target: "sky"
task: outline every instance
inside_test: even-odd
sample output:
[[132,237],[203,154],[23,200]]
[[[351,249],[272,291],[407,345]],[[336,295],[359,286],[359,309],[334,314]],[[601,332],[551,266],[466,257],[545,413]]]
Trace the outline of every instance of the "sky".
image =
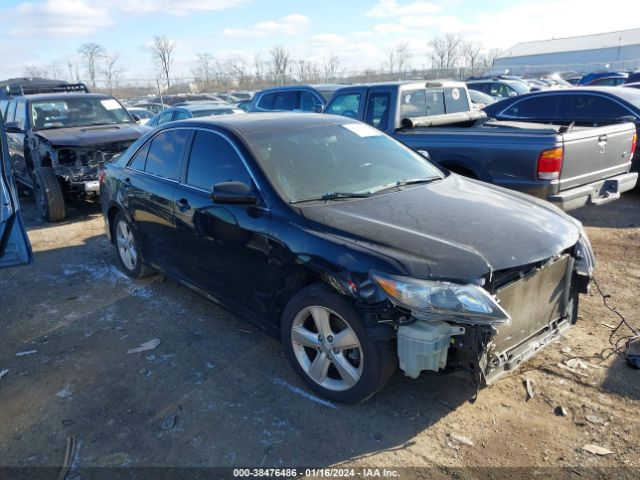
[[156,79],[159,73],[151,61],[149,46],[155,34],[167,36],[176,42],[173,76],[190,76],[197,63],[197,54],[206,52],[219,59],[243,58],[251,65],[257,52],[266,61],[271,47],[281,45],[289,50],[293,59],[320,61],[333,53],[340,58],[342,69],[348,71],[380,68],[384,61],[385,51],[402,42],[409,42],[413,67],[430,67],[428,42],[431,38],[447,33],[459,33],[470,41],[478,42],[486,48],[506,49],[519,42],[606,32],[640,27],[637,0],[617,0],[614,8],[609,8],[600,0],[437,0],[431,1],[373,0],[96,0],[1,0],[0,17],[3,27],[0,31],[1,53],[0,78],[22,76],[26,66],[57,65],[63,78],[69,77],[67,62],[80,62],[77,49],[82,43],[93,42],[101,44],[110,55],[118,55],[122,79]]

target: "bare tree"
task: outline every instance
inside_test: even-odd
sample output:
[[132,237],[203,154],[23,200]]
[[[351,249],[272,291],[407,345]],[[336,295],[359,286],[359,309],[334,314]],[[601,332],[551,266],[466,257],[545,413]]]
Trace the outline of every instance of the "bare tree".
[[498,48],[493,48],[488,51],[485,55],[483,61],[484,66],[487,68],[492,67],[496,58],[499,56],[502,50]]
[[410,64],[412,57],[409,44],[407,42],[403,42],[396,45],[395,50],[395,61],[397,66],[398,72],[402,73],[410,68]]
[[196,78],[196,80],[203,84],[204,91],[207,91],[211,88],[210,83],[214,75],[214,58],[207,52],[203,53],[197,54],[198,62],[197,67],[195,68],[193,73]]
[[154,36],[153,42],[150,48],[153,62],[165,77],[167,90],[171,89],[170,78],[171,68],[174,61],[175,42],[171,39],[165,36]]
[[476,43],[469,41],[463,41],[461,45],[461,53],[465,63],[465,66],[471,68],[471,74],[474,75],[476,67],[478,67],[480,63],[483,48],[481,43]]
[[256,79],[259,81],[261,80],[263,70],[264,66],[264,61],[263,61],[260,53],[255,53],[254,58],[254,70]]
[[28,65],[23,68],[23,73],[25,77],[38,78],[46,78],[48,75],[48,70],[46,67],[34,65]]
[[85,43],[80,46],[78,53],[84,58],[86,70],[93,88],[95,89],[96,86],[97,64],[98,59],[104,55],[105,51],[103,47],[96,43]]
[[395,48],[390,48],[385,51],[385,54],[387,62],[388,72],[393,73],[395,69],[396,63],[396,53]]
[[286,76],[290,66],[290,53],[283,46],[277,45],[270,50],[271,64],[272,71],[277,85],[284,85],[286,80]]
[[322,72],[324,79],[325,83],[327,83],[331,80],[335,80],[338,76],[341,64],[340,57],[332,53],[322,61]]
[[446,44],[445,40],[441,37],[435,37],[430,40],[429,45],[431,49],[432,66],[438,68],[442,69],[445,67],[447,54]]
[[113,94],[114,83],[115,85],[122,70],[117,64],[119,60],[119,55],[110,55],[105,57],[105,62],[102,71],[106,79],[108,88],[111,94]]
[[443,69],[443,68],[450,69],[455,67],[458,61],[460,54],[460,46],[463,40],[459,34],[449,33],[439,37],[435,37],[428,43],[432,50],[432,61],[437,64],[438,68]]

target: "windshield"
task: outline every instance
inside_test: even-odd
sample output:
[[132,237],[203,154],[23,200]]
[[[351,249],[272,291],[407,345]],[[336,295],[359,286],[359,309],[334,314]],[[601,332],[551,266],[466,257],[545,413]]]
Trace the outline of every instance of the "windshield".
[[69,127],[79,127],[93,125],[116,124],[130,124],[135,123],[133,119],[117,100],[110,98],[82,97],[72,97],[45,101],[34,101],[31,108],[34,130],[40,130]]
[[412,180],[430,180],[443,178],[442,172],[420,155],[372,127],[359,123],[314,125],[291,130],[269,131],[255,133],[247,136],[247,142],[258,162],[274,187],[286,201],[292,202],[319,197],[335,192],[367,194],[394,183]]
[[530,88],[525,84],[519,81],[512,81],[507,84],[511,87],[520,95],[530,92]]

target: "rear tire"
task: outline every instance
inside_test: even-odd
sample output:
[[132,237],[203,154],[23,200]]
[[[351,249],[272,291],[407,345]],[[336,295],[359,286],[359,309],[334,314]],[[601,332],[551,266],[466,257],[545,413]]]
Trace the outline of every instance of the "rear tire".
[[42,218],[49,222],[57,222],[62,221],[65,217],[65,205],[63,191],[57,176],[52,168],[48,167],[41,167],[35,169],[32,176],[34,184],[34,194],[38,210]]
[[323,283],[318,283],[305,288],[291,298],[284,310],[281,323],[281,337],[285,353],[294,369],[311,390],[323,397],[340,403],[356,403],[364,401],[380,390],[392,376],[397,367],[397,359],[394,341],[375,342],[369,335],[366,326],[348,301]]
[[126,275],[132,278],[142,278],[152,274],[153,270],[144,264],[142,256],[141,244],[135,231],[122,212],[118,212],[114,218],[113,227],[113,237],[119,266]]

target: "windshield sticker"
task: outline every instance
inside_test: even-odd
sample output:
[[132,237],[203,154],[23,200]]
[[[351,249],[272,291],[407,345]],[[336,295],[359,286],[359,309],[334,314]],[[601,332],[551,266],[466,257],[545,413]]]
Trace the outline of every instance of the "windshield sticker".
[[101,104],[103,105],[105,109],[109,110],[113,110],[120,109],[121,107],[119,103],[114,99],[108,99],[106,100],[101,100]]
[[460,92],[458,88],[454,88],[452,91],[452,96],[454,100],[458,100],[460,97]]
[[383,134],[380,131],[368,125],[364,124],[343,124],[342,126],[352,132],[361,137],[366,137],[379,136]]

